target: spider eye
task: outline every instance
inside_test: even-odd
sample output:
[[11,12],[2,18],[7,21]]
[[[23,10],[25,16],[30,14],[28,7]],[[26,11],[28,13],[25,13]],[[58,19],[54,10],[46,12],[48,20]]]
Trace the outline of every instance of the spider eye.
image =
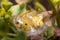
[[19,24],[19,22],[16,22],[16,24]]
[[27,23],[24,24],[27,25]]

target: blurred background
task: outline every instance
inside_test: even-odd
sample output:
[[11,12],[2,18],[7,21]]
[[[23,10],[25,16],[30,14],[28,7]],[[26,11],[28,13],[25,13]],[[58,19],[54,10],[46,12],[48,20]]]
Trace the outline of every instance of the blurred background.
[[[39,2],[48,10],[51,10],[50,6],[47,0],[43,0]],[[10,0],[15,6],[17,3],[16,4],[15,0]]]

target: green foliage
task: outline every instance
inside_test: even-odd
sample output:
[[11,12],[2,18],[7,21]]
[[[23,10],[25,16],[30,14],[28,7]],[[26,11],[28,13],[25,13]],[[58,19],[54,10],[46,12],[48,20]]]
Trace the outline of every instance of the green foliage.
[[45,7],[41,4],[38,2],[36,2],[35,5],[38,10],[41,11],[41,12],[46,11]]
[[13,40],[13,38],[10,38],[6,36],[5,37],[4,36],[2,40]]
[[53,0],[48,0],[49,3],[53,11],[53,15],[51,16],[55,17],[55,18],[57,22],[57,25],[60,29],[60,18],[59,9],[58,11],[59,7],[58,6],[60,5],[57,5],[57,9],[56,7],[52,1]]
[[6,0],[2,0],[2,6],[7,12],[8,10],[13,4],[14,3],[9,2],[11,1]]
[[[0,37],[4,38],[2,40],[26,40],[27,39],[26,33],[24,31],[18,32],[17,30],[15,34],[16,34],[16,36],[14,36],[14,38],[9,37],[9,36],[13,36],[13,34],[11,35],[10,34],[6,34],[10,32],[8,28],[11,28],[12,27],[12,30],[11,31],[13,31],[16,30],[14,27],[14,25],[10,23],[9,22],[9,21],[3,18],[0,18]],[[9,23],[9,24],[8,23]],[[9,36],[8,35],[9,35]]]
[[6,23],[5,22],[4,18],[2,17],[0,17],[0,31],[7,31],[7,27],[8,28]]
[[7,36],[5,36],[1,39],[4,40],[27,40],[27,37],[25,32],[23,31],[19,32],[17,32],[16,36],[14,38]]
[[6,12],[4,8],[1,7],[0,12],[0,16],[5,16]]
[[54,36],[54,30],[56,30],[52,27],[48,27],[46,33],[45,31],[45,36],[46,38],[50,38],[50,37]]
[[25,32],[24,31],[20,31],[22,32],[17,33],[17,35],[14,40],[27,40],[27,37]]
[[14,16],[15,16],[21,13],[26,10],[26,6],[25,4],[22,8],[20,5],[15,5],[11,7],[8,12],[11,12],[13,17]]

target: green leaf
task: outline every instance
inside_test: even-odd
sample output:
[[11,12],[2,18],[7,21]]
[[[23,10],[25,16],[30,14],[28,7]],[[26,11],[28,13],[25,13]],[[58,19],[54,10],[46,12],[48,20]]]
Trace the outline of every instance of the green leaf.
[[4,17],[0,17],[0,31],[5,32],[9,32],[9,26],[7,22],[5,21]]
[[8,1],[2,1],[2,6],[7,12],[8,10],[8,9],[14,4]]
[[1,7],[0,12],[0,16],[5,16],[6,12],[4,8]]
[[12,6],[9,10],[12,14],[13,16],[18,14],[19,12],[20,14],[20,6],[19,5],[16,5]]
[[5,19],[9,19],[10,17],[10,15],[6,14],[5,17]]
[[43,11],[41,12],[46,11],[45,7],[41,4],[38,2],[36,2],[35,5],[39,10],[40,8],[40,11]]
[[0,17],[0,30],[4,30],[5,26],[5,22],[3,18],[4,17]]
[[26,10],[26,5],[22,7],[23,6],[17,5],[12,6],[9,10],[12,14],[12,16],[16,16],[16,15],[20,14]]
[[6,36],[1,39],[3,40],[13,40],[13,39]]
[[27,40],[27,37],[24,31],[22,31],[18,33],[15,39],[16,40]]
[[0,31],[0,37],[2,37],[6,36],[6,33],[2,31]]
[[53,36],[54,36],[54,28],[53,27],[49,27],[48,26],[47,31],[45,35],[48,39],[49,38]]

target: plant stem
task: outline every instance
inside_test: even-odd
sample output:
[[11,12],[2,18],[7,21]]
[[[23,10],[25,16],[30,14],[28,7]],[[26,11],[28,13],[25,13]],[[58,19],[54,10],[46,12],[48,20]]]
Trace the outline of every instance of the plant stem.
[[53,15],[52,16],[56,18],[58,28],[59,27],[60,29],[60,18],[58,17],[60,17],[59,13],[56,9],[54,5],[51,0],[48,0],[49,3],[53,11]]
[[46,11],[45,7],[41,4],[38,2],[36,2],[35,5],[40,9],[43,11]]

